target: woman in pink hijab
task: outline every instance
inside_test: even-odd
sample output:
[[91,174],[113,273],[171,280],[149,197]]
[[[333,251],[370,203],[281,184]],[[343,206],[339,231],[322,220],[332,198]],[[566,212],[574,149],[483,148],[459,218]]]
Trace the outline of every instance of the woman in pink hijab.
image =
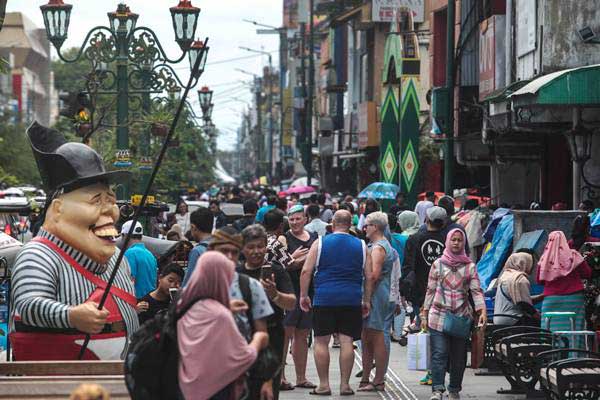
[[[425,299],[421,316],[422,328],[430,331],[432,393],[431,400],[441,400],[446,389],[445,380],[447,370],[450,376],[448,388],[450,400],[459,399],[466,363],[467,337],[452,336],[444,331],[444,324],[449,312],[473,320],[478,314],[477,321],[478,326],[485,326],[487,319],[485,303],[483,294],[475,265],[465,253],[465,235],[461,229],[456,228],[447,233],[444,254],[433,263],[430,270]],[[473,296],[474,310],[469,301],[469,293]]]
[[[583,330],[585,326],[585,316],[584,289],[582,279],[587,279],[591,277],[592,270],[579,252],[570,248],[565,235],[562,231],[555,231],[550,233],[546,246],[538,264],[537,281],[544,286],[544,301],[542,305],[542,326],[545,328],[547,313],[552,312],[575,312],[575,330]],[[550,319],[550,331],[561,331],[572,330],[570,320],[563,317]]]
[[237,400],[243,395],[245,384],[245,372],[253,365],[259,351],[268,345],[268,334],[257,331],[249,345],[238,330],[229,307],[229,289],[234,277],[234,264],[219,252],[209,251],[200,257],[193,273],[179,300],[178,309],[183,309],[187,304],[194,303],[177,323],[178,345],[180,353],[180,362],[178,374],[180,389],[185,399],[202,400],[212,399],[225,400]]

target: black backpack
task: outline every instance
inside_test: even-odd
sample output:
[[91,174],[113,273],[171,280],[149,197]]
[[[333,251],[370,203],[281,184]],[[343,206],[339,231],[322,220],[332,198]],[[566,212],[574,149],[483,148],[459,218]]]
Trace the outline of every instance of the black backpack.
[[[278,374],[282,367],[280,358],[270,346],[260,352],[256,361],[249,371],[249,379],[265,382],[273,378]],[[250,339],[255,331],[254,326],[254,322],[252,314],[252,292],[250,286],[250,278],[246,275],[242,273],[238,273],[239,279],[239,285],[243,300],[247,303],[248,307],[247,316],[250,327]]]
[[252,313],[252,308],[253,304],[252,299],[252,292],[250,286],[250,278],[246,275],[242,273],[238,273],[238,280],[241,294],[244,301],[248,306],[248,310],[246,314],[251,331],[250,334],[252,335],[254,332],[254,323]]
[[197,299],[186,306],[180,313],[176,313],[176,303],[173,301],[166,312],[160,312],[152,319],[145,322],[134,334],[129,345],[124,365],[126,385],[132,400],[164,400],[177,398],[179,393],[178,378],[178,370],[179,352],[177,340],[177,322],[199,299]]

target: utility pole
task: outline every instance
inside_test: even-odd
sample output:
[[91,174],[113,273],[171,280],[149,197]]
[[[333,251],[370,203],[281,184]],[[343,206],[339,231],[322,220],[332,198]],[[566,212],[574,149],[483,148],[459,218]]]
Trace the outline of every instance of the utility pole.
[[269,70],[268,74],[269,84],[268,111],[269,113],[269,124],[268,147],[268,169],[267,174],[270,178],[270,183],[273,184],[273,147],[274,131],[273,108],[273,80],[272,57],[270,52],[268,56]]
[[302,22],[300,25],[300,74],[299,81],[301,82],[301,86],[303,102],[303,108],[300,113],[300,121],[301,141],[300,145],[303,164],[308,174],[309,167],[306,165],[311,162],[310,153],[306,153],[306,143],[308,141],[307,111],[306,82],[306,65],[305,61],[306,55],[305,48],[306,50],[306,23]]
[[283,178],[284,146],[283,141],[284,137],[285,119],[284,98],[284,91],[286,72],[286,67],[284,62],[287,52],[287,29],[283,27],[278,30],[280,40],[279,53],[279,102],[280,106],[279,125],[279,162],[277,166],[277,174],[280,185]]
[[446,132],[444,167],[444,191],[449,195],[453,194],[454,155],[454,88],[455,34],[455,0],[448,0],[447,15],[447,51],[446,74],[446,81],[448,105],[448,114]]
[[256,157],[257,161],[256,172],[257,177],[259,181],[262,173],[261,163],[262,153],[261,149],[262,145],[262,109],[261,104],[262,90],[262,86],[260,78],[255,78],[255,93],[256,97],[257,117],[256,147]]
[[311,186],[312,172],[312,144],[313,136],[312,132],[313,112],[313,104],[315,80],[314,79],[315,72],[314,63],[314,26],[313,22],[314,14],[314,0],[309,0],[309,24],[310,29],[309,36],[309,64],[308,71],[309,75],[308,84],[308,91],[306,108],[307,122],[306,120],[307,128],[306,142],[305,144],[308,163],[306,167],[307,173],[307,186]]

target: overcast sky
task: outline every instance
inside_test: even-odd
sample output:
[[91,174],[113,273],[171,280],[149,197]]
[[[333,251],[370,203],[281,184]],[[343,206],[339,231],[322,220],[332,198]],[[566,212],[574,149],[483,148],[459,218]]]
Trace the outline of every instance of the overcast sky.
[[[241,46],[272,52],[274,65],[278,66],[278,35],[256,35],[256,26],[241,20],[247,19],[274,26],[282,26],[282,0],[192,0],[193,5],[201,8],[196,35],[203,39],[208,36],[210,49],[207,67],[199,86],[206,85],[214,90],[214,104],[213,121],[222,134],[217,141],[219,149],[233,149],[236,142],[236,130],[240,123],[240,112],[248,106],[243,103],[252,99],[248,84],[252,81],[252,77],[236,70],[238,68],[259,74],[263,65],[267,65],[267,57],[256,54],[237,48]],[[177,5],[178,0],[126,0],[133,13],[139,13],[138,26],[147,26],[155,31],[170,57],[174,58],[180,54],[179,46],[175,42],[169,7]],[[73,4],[68,38],[62,48],[79,46],[90,28],[99,25],[108,25],[107,12],[115,10],[120,0],[63,0],[67,3]],[[39,6],[48,2],[45,0],[8,0],[7,11],[21,11],[42,28],[43,22]],[[175,67],[181,79],[186,83],[189,76],[189,63],[187,58]],[[197,115],[202,115],[198,105],[198,96],[194,90],[189,99],[195,107]]]

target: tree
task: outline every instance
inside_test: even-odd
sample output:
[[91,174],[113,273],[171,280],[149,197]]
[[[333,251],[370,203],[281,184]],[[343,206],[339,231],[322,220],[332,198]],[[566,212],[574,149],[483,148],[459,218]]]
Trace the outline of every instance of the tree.
[[0,181],[7,185],[28,184],[39,186],[41,181],[37,166],[25,132],[25,126],[21,124],[11,124],[9,116],[6,115],[0,118],[0,137],[2,140],[0,143],[0,167]]
[[[52,61],[52,69],[54,73],[54,79],[56,90],[60,92],[78,92],[85,90],[87,77],[92,70],[92,63],[84,57],[73,63],[66,63],[59,59]],[[74,58],[79,50],[78,48],[70,48],[63,52],[65,58],[70,59]]]

